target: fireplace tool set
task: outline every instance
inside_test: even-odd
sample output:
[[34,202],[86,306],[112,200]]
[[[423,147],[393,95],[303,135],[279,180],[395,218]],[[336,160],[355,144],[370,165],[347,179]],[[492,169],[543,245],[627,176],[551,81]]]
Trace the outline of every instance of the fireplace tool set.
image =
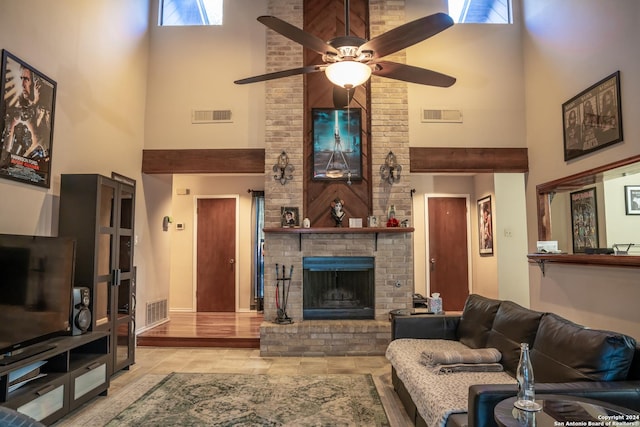
[[284,265],[282,265],[282,275],[280,277],[279,264],[276,264],[276,288],[275,297],[277,312],[277,316],[274,323],[281,324],[290,324],[294,321],[287,315],[286,310],[293,269],[293,265],[291,265],[289,275],[290,276],[286,277],[286,269]]

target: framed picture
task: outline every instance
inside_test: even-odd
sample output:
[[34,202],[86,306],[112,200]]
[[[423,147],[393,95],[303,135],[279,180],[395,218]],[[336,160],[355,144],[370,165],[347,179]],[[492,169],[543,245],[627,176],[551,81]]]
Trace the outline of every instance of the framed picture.
[[299,227],[300,223],[299,220],[299,212],[298,207],[281,207],[281,225],[283,228],[294,227]]
[[567,161],[583,155],[600,149],[623,140],[622,120],[620,96],[620,72],[617,71],[574,97],[562,105],[564,137],[564,159]]
[[584,253],[587,248],[599,248],[598,229],[597,206],[596,199],[596,187],[578,191],[570,193],[571,216],[573,245],[573,253]]
[[362,179],[362,172],[361,109],[357,108],[339,109],[313,108],[312,113],[313,162],[312,180],[343,180],[350,181]]
[[2,50],[1,86],[2,96],[0,104],[0,177],[46,188],[50,188],[52,156],[52,143],[56,88],[57,83],[7,51]]
[[493,239],[492,216],[492,211],[491,196],[487,196],[477,201],[479,232],[479,251],[481,255],[489,255],[493,254]]
[[640,215],[640,185],[630,185],[624,187],[625,191],[625,209],[626,215]]

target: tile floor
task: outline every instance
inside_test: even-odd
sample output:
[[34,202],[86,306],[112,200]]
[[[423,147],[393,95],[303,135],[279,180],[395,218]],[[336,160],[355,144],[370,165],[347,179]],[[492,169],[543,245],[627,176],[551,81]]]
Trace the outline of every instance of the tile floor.
[[[390,365],[383,356],[365,356],[351,357],[347,356],[329,357],[260,357],[260,351],[255,349],[143,347],[136,347],[136,363],[128,370],[124,370],[113,376],[107,397],[100,396],[88,403],[88,405],[99,399],[108,399],[112,396],[116,396],[120,389],[146,374],[168,374],[172,372],[195,372],[261,374],[333,374],[368,373],[372,375],[392,427],[403,427],[412,425],[391,385]],[[73,422],[73,413],[65,419],[57,423],[55,427],[76,427]]]

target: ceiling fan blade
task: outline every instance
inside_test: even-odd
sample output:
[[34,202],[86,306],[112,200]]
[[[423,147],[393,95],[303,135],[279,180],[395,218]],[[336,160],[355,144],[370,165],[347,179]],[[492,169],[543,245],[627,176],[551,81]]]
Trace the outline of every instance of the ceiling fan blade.
[[256,19],[269,28],[297,43],[314,51],[322,55],[326,53],[337,55],[338,51],[321,39],[294,26],[280,19],[273,16],[261,16]]
[[302,74],[306,74],[316,72],[323,71],[323,67],[319,65],[312,65],[299,68],[286,70],[275,72],[265,74],[242,79],[234,81],[235,84],[245,84],[265,81],[270,80]]
[[372,73],[373,75],[380,76],[403,81],[425,85],[444,87],[448,87],[456,83],[456,78],[423,68],[387,61],[375,62],[375,67]]
[[454,24],[450,16],[443,13],[436,13],[405,24],[393,29],[378,36],[360,46],[359,52],[368,51],[373,51],[373,59],[381,58],[413,45],[430,37],[446,29]]
[[334,108],[343,108],[348,106],[353,98],[354,94],[355,88],[350,89],[346,89],[335,85],[333,85],[333,100]]

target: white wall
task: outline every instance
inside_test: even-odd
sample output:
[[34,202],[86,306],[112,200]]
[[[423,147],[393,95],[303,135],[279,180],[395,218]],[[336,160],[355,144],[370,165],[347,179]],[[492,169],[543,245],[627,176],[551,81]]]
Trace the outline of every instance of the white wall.
[[[640,154],[640,121],[633,119],[640,114],[640,55],[636,55],[640,31],[636,23],[640,20],[640,3],[635,0],[617,0],[613,8],[611,2],[596,0],[522,0],[526,29],[523,40],[526,101],[526,134],[530,170],[527,181],[527,211],[529,251],[534,251],[537,238],[537,225],[535,185],[543,183],[632,156]],[[640,312],[635,301],[640,299],[637,269],[577,266],[554,264],[547,266],[545,278],[534,264],[529,269],[531,307],[538,310],[549,310],[591,327],[618,330],[640,339]],[[621,95],[624,137],[625,141],[568,162],[564,162],[561,104],[616,70],[621,72]]]

